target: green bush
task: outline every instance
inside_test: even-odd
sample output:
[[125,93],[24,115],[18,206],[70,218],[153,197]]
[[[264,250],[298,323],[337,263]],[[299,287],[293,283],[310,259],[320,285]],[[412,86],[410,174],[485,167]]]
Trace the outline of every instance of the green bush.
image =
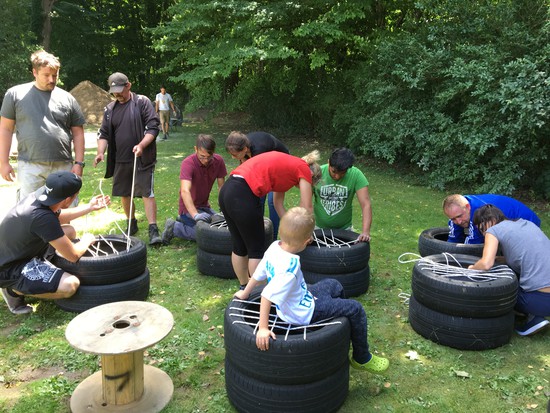
[[481,192],[509,193],[542,169],[548,169],[548,115],[550,111],[549,38],[548,11],[545,1],[523,1],[437,2],[429,0],[415,3],[422,13],[417,18],[417,25],[410,22],[402,32],[381,35],[371,49],[369,59],[359,66],[353,75],[355,99],[340,109],[334,118],[335,129],[345,134],[349,145],[358,152],[375,156],[390,162],[410,162],[427,175],[432,186],[442,188],[450,184],[465,184]]

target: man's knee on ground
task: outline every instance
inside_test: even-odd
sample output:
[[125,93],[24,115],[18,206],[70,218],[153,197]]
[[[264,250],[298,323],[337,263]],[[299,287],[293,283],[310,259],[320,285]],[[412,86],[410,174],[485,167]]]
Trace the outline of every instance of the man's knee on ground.
[[76,239],[76,232],[75,228],[71,225],[67,225],[69,224],[65,225],[62,225],[62,228],[65,234],[68,238],[72,240]]

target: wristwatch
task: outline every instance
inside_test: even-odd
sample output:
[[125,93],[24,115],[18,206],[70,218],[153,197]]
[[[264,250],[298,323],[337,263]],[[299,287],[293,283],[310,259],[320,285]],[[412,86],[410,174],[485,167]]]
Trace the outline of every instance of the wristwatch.
[[83,169],[85,166],[85,162],[75,161],[74,162],[75,165],[80,165]]

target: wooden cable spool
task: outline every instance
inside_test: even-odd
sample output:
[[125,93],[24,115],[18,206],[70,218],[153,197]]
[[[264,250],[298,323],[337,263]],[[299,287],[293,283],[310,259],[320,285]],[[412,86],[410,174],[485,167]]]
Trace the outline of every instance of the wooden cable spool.
[[172,329],[174,322],[172,314],[162,306],[153,303],[138,301],[123,301],[96,306],[76,316],[67,326],[65,334],[68,341],[76,349],[101,356],[101,370],[86,378],[74,391],[70,403],[72,413],[119,412],[131,412],[150,413],[160,412],[171,399],[173,392],[173,384],[171,378],[163,371],[155,367],[144,364],[144,349],[152,346],[165,337]]

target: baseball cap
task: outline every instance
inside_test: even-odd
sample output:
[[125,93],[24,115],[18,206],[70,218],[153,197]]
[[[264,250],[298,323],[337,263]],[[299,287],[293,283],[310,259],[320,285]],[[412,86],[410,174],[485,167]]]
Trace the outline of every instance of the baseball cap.
[[47,177],[45,185],[38,189],[35,193],[37,200],[44,205],[51,206],[61,201],[78,193],[82,186],[82,181],[79,176],[69,171],[59,171],[51,174]]
[[120,93],[129,82],[128,78],[125,74],[118,72],[116,72],[109,76],[108,80],[108,84],[110,88],[108,93]]

